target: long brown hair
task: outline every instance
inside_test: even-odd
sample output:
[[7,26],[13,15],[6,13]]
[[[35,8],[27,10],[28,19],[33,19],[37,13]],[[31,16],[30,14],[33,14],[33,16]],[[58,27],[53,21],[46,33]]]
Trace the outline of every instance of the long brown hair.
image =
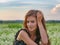
[[[27,30],[28,26],[27,28],[27,18],[30,16],[35,16],[37,20],[37,12],[39,12],[42,16],[42,23],[44,28],[46,32],[47,33],[46,27],[45,24],[45,20],[43,16],[43,13],[39,10],[29,10],[26,15],[25,18],[24,22],[24,26]],[[48,44],[46,45],[50,45],[49,37],[48,34],[47,35],[48,39]],[[36,31],[36,33],[41,33],[38,31],[40,30]],[[39,36],[38,34],[38,38],[41,38]],[[38,25],[37,28],[38,30]]]

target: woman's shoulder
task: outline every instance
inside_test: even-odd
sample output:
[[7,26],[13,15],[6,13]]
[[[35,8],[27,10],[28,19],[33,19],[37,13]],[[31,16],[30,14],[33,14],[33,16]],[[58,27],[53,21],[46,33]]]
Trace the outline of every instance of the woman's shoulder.
[[26,34],[30,35],[28,31],[26,30],[28,29],[23,28],[21,30],[20,28],[19,34],[21,35],[25,35]]
[[26,30],[28,29],[22,28],[16,33],[15,38],[16,40],[19,34],[20,38],[21,36],[25,36],[27,34],[30,38],[30,35],[28,31]]
[[22,40],[28,38],[29,36],[28,31],[27,33],[26,29],[21,29],[17,37],[17,40]]
[[22,28],[18,31],[19,33],[20,34],[28,33],[27,29],[23,28]]
[[26,33],[27,31],[27,30],[23,28],[19,30],[19,33],[20,35]]
[[19,29],[16,33],[15,36],[15,40],[19,34],[22,30],[26,30],[22,28],[23,29]]
[[18,35],[20,32],[27,32],[27,29],[23,28],[22,28],[17,31]]

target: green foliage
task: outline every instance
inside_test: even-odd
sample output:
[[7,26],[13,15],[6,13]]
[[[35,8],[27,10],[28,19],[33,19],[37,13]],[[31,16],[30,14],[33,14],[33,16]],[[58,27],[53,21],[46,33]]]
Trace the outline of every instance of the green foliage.
[[60,23],[47,23],[46,25],[48,34],[51,42],[51,45],[60,45],[60,42],[59,44],[60,40],[59,37],[60,39]]
[[[21,29],[20,28],[24,27],[23,26],[23,24],[19,23],[9,23],[7,24],[0,24],[0,45],[13,45],[13,43],[14,37],[17,31]],[[50,42],[51,40],[51,45],[60,45],[60,23],[46,23],[47,32],[49,36]]]
[[8,24],[8,27],[11,28],[22,28],[22,24]]

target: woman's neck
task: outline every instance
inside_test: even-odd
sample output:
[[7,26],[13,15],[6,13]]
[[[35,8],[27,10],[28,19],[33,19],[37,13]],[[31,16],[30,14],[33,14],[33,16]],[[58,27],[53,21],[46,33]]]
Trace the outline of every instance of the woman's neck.
[[36,32],[35,30],[33,31],[29,31],[30,35],[33,36],[37,33]]
[[30,31],[32,32],[29,31],[31,39],[34,41],[35,41],[36,37],[36,31]]

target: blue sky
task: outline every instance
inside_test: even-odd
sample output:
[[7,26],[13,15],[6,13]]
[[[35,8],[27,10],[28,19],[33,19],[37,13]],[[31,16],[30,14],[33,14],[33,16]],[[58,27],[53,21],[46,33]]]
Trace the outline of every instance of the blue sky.
[[39,5],[46,6],[44,5],[49,6],[53,5],[56,6],[54,5],[59,4],[59,1],[55,0],[10,0],[12,1],[8,0],[5,0],[5,3],[4,0],[2,1],[0,1],[0,7],[6,7],[10,6],[8,7],[17,6],[22,6],[35,5]]
[[[44,16],[46,20],[60,20],[60,13],[59,13],[59,10],[60,10],[60,0],[0,0],[0,20],[20,20],[20,19],[24,19],[24,17],[27,11],[31,9],[38,9],[38,10],[41,10],[44,13]],[[17,14],[19,14],[17,15]],[[24,15],[22,16],[22,15]],[[52,16],[54,16],[52,17]],[[53,18],[53,17],[55,17]],[[6,18],[4,19],[4,18]],[[52,10],[52,11],[51,11]],[[15,14],[16,13],[16,14]],[[58,14],[58,15],[57,15]],[[57,17],[56,17],[57,16]]]

